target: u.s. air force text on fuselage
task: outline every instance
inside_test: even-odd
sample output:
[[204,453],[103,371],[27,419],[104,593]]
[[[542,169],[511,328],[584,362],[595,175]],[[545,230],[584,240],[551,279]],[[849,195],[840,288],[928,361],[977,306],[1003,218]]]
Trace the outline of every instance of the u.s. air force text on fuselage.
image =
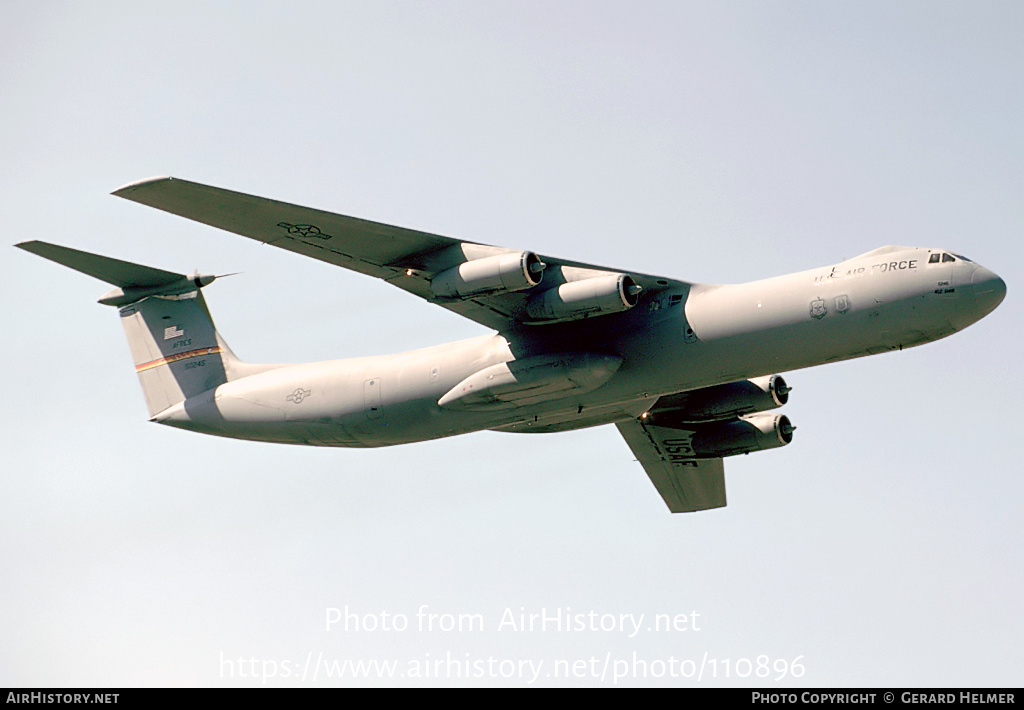
[[496,247],[363,220],[171,178],[155,178],[124,186],[115,195],[382,280],[496,331],[473,339],[391,355],[292,365],[249,364],[236,357],[215,328],[201,290],[217,277],[170,272],[39,241],[23,242],[19,247],[115,285],[99,302],[118,308],[152,421],[199,432],[242,439],[337,447],[373,447],[415,442],[474,431],[553,432],[614,423],[673,513],[725,506],[724,457],[787,445],[795,429],[787,416],[773,411],[788,402],[790,386],[776,373],[913,346],[943,338],[986,316],[1004,299],[1005,285],[998,276],[967,258],[942,249],[887,246],[828,267],[737,285],[701,284]]

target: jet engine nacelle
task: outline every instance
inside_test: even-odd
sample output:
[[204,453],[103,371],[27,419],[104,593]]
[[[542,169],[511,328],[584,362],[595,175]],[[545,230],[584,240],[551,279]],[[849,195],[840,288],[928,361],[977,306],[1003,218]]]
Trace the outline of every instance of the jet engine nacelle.
[[527,312],[530,318],[538,322],[560,322],[580,319],[591,316],[625,311],[635,306],[639,299],[639,294],[642,289],[628,274],[610,274],[569,282],[544,292],[532,298],[527,305]]
[[652,423],[662,426],[672,427],[695,423],[719,421],[757,412],[772,410],[787,403],[791,389],[780,375],[772,375],[719,385],[660,398],[652,413]]
[[528,251],[502,254],[489,257],[471,260],[437,274],[430,282],[432,290],[436,297],[464,299],[481,293],[503,292],[514,292],[527,289],[539,284],[542,278],[545,265],[535,253]]
[[694,454],[697,458],[708,458],[725,457],[784,446],[792,441],[795,428],[786,415],[763,413],[758,413],[741,417],[733,421],[702,425],[695,429],[691,441]]

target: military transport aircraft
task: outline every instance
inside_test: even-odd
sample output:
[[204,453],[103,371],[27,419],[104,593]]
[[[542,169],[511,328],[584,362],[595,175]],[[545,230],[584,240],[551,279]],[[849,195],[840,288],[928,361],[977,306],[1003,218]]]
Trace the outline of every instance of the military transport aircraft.
[[995,309],[1005,296],[1005,284],[996,274],[964,257],[942,249],[886,246],[835,265],[740,285],[709,285],[603,267],[445,237],[363,220],[162,176],[127,185],[112,194],[269,244],[378,278],[498,332],[472,339],[393,355],[287,365],[249,364],[238,359],[216,330],[200,290],[217,277],[197,273],[183,275],[38,241],[17,244],[23,249],[115,285],[99,302],[118,308],[152,421],[208,434],[252,440],[339,447],[374,447],[407,443],[476,431],[553,432],[614,423],[672,512],[689,512],[726,506],[723,457],[787,445],[795,431],[787,416],[770,412],[787,402],[790,389],[777,373],[922,344],[958,332]]

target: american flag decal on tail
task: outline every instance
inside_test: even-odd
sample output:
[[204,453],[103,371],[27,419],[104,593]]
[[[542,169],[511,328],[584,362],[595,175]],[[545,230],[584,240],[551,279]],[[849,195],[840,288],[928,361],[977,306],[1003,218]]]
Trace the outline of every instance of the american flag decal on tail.
[[184,335],[184,330],[180,329],[176,324],[175,326],[171,326],[164,329],[164,340],[168,340],[173,338],[180,337]]

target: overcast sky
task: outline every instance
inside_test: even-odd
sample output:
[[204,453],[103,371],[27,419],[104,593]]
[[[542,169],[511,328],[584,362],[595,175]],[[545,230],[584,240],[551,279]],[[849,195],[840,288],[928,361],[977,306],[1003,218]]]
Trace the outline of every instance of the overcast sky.
[[[163,174],[474,241],[693,281],[740,282],[826,265],[886,244],[949,248],[994,269],[1009,285],[1004,305],[967,331],[921,348],[791,373],[789,415],[799,429],[791,447],[727,460],[728,508],[671,516],[613,426],[555,435],[480,434],[381,450],[316,449],[216,439],[150,424],[115,310],[95,303],[109,286],[7,246],[0,265],[5,338],[0,507],[0,686],[363,685],[1021,686],[1024,498],[1020,461],[1022,227],[1024,223],[1024,7],[1018,2],[555,2],[13,2],[0,4],[0,201],[8,244],[37,238],[174,271],[244,272],[205,290],[218,327],[240,358],[256,362],[296,362],[402,351],[486,333],[481,327],[374,280],[112,197],[122,183]],[[521,629],[519,613],[582,618],[587,629]],[[352,662],[395,663],[393,677],[356,677]],[[433,613],[437,624],[463,616],[472,629],[421,629]],[[657,614],[679,621],[673,630],[655,630]],[[325,623],[347,607],[351,622]]]

